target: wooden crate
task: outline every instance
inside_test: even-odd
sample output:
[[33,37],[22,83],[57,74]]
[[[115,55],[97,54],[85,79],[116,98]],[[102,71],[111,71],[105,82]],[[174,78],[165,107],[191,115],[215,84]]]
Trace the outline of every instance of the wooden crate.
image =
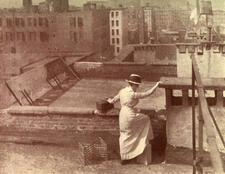
[[104,140],[100,137],[96,137],[98,138],[94,138],[92,141],[88,142],[80,142],[79,144],[79,148],[81,155],[81,163],[84,165],[88,165],[96,163],[98,161],[108,160],[108,154],[107,145]]

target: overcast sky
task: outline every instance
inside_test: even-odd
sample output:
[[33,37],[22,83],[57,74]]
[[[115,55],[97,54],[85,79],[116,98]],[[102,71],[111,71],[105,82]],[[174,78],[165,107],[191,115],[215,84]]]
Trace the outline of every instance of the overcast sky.
[[[21,7],[22,5],[22,0],[0,0],[0,7],[4,8],[11,7]],[[225,10],[225,0],[211,0],[213,5],[214,9],[221,9]],[[83,3],[87,1],[88,0],[69,0],[70,5],[82,6]],[[41,2],[45,0],[33,0],[33,4],[39,4],[37,3]],[[195,3],[195,0],[189,0],[190,2]],[[115,0],[111,0],[113,1]]]

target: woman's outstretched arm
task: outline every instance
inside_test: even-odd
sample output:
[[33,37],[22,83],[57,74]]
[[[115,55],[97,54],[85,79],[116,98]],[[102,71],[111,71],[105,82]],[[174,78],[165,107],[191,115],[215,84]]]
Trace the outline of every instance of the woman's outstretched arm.
[[138,98],[138,99],[147,97],[151,95],[157,88],[159,85],[159,84],[163,83],[160,81],[158,82],[150,89],[145,92],[135,92],[134,94],[134,98]]
[[112,98],[107,99],[108,102],[111,103],[117,103],[115,102],[119,101],[119,92],[117,95]]

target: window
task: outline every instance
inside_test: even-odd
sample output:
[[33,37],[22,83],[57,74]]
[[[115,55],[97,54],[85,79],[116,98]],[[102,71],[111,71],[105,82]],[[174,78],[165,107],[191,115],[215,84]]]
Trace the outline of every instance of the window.
[[119,53],[120,51],[120,47],[116,47],[116,52]]
[[6,22],[7,27],[12,27],[12,19],[8,18],[7,17]]
[[20,19],[19,18],[15,18],[15,26],[18,26],[16,27],[20,26]]
[[14,41],[14,33],[10,32],[10,41]]
[[114,12],[111,12],[111,16],[113,19],[114,16]]
[[117,44],[121,43],[120,42],[119,38],[115,39],[117,40]]
[[43,26],[43,18],[39,17],[39,26]]
[[117,18],[119,16],[119,12],[117,10],[116,14]]
[[25,42],[26,41],[26,37],[24,32],[22,32],[22,41]]
[[0,42],[3,42],[3,34],[1,30],[0,35]]
[[115,38],[112,38],[112,44],[115,44]]
[[73,31],[71,31],[70,34],[70,38],[73,42],[77,43],[77,33]]
[[112,35],[114,35],[114,29],[112,29]]
[[116,26],[119,26],[119,20],[116,20]]
[[21,20],[21,26],[24,27],[25,27],[25,21],[22,17],[20,20]]
[[25,34],[22,32],[17,32],[16,35],[16,40],[19,41],[25,41]]
[[78,17],[78,27],[83,27],[83,19],[80,17]]
[[28,26],[32,26],[32,18],[30,16],[28,19],[27,17],[27,22]]
[[116,32],[117,35],[119,35],[119,29],[117,29]]
[[71,17],[70,20],[70,26],[72,27],[76,27],[76,17]]
[[36,41],[36,32],[30,32],[29,31],[28,36],[29,41]]
[[21,32],[17,32],[16,35],[16,39],[17,41],[21,41],[22,39]]
[[6,32],[6,41],[13,41],[14,39],[14,34],[11,32]]
[[79,40],[82,40],[83,38],[83,32],[81,31],[79,31]]
[[74,27],[76,27],[76,17],[74,17],[73,20]]
[[45,23],[45,26],[48,27],[49,26],[49,22],[47,18],[44,19]]
[[0,26],[2,26],[2,18],[0,18]]
[[114,25],[114,21],[112,19],[111,24],[113,27]]
[[48,42],[49,40],[49,34],[45,32],[40,32],[40,41],[43,42]]
[[77,33],[75,31],[73,34],[73,40],[76,44],[77,42]]
[[37,24],[37,19],[35,18],[33,18],[33,24],[36,28]]
[[10,32],[6,32],[5,35],[6,33],[6,41],[10,41]]

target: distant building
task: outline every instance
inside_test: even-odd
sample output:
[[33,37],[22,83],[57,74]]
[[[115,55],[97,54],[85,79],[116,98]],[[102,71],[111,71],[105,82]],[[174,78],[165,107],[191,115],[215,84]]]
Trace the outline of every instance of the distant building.
[[153,20],[153,12],[152,8],[148,7],[146,7],[142,10],[144,10],[144,17],[143,15],[144,19],[144,43],[150,42],[153,38],[154,40],[154,34],[153,31],[154,33],[153,29],[154,31],[153,25],[154,21]]
[[103,9],[101,10],[84,10],[58,14],[56,18],[57,21],[52,28],[52,33],[56,36],[52,38],[53,45],[58,45],[59,48],[66,50],[72,50],[75,52],[99,52],[105,49],[109,48],[110,44],[109,43],[109,10]]
[[38,12],[41,13],[45,13],[50,11],[49,8],[49,4],[46,2],[41,2],[40,4],[39,2],[38,8]]
[[141,6],[141,0],[125,0],[127,1],[121,0],[108,0],[107,5],[108,6],[112,8],[122,8],[120,7],[124,8],[131,7],[136,7],[136,8]]
[[86,1],[88,2],[83,5],[84,9],[97,9],[106,8],[107,6],[107,1]]
[[[157,41],[165,43],[163,40],[167,40],[166,43],[180,42],[182,40],[183,42],[183,35],[181,39],[177,39],[177,34],[170,34],[173,33],[180,33],[181,31],[185,31],[192,30],[193,28],[193,24],[190,19],[191,11],[192,10],[183,10],[168,8],[169,9],[154,8],[153,13],[153,21],[154,21],[152,25],[154,33],[155,34],[153,34]],[[169,38],[172,38],[173,41],[169,41],[172,40]]]
[[69,9],[69,0],[46,0],[46,2],[48,5],[51,12],[60,12],[58,13],[63,12],[67,12]]
[[23,0],[23,5],[24,9],[28,12],[30,12],[32,7],[32,0]]
[[152,36],[153,32],[152,23],[153,23],[152,14],[152,9],[147,7],[141,8],[129,7],[131,8],[122,8],[112,9],[110,12],[110,44],[114,46],[114,54],[117,56],[120,52],[124,45],[130,44],[134,44],[145,43],[149,42]]
[[214,10],[213,13],[213,24],[215,27],[220,26],[221,26],[225,27],[225,11],[223,10]]
[[51,55],[62,53],[93,53],[100,52],[110,47],[109,40],[109,10],[91,10],[87,11],[83,10],[71,12],[59,13],[28,13],[13,11],[3,12],[0,17],[0,56],[3,63],[3,59],[8,62],[7,56],[11,55],[16,58],[19,68],[25,65],[45,57],[51,53]]
[[128,22],[127,17],[128,17],[126,9],[122,9],[123,8],[119,9],[114,9],[110,11],[110,21],[109,19],[110,25],[110,43],[113,47],[114,45],[114,53],[116,57],[120,52],[123,46],[127,44],[128,43],[127,34],[128,36],[127,28]]

